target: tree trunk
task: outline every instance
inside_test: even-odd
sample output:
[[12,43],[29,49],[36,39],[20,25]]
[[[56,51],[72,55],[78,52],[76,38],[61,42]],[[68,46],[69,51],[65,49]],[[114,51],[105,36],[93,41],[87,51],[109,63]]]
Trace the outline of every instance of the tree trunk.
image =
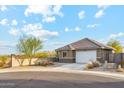
[[24,66],[23,65],[24,60],[21,60],[20,65],[20,66]]
[[32,58],[29,58],[29,66],[31,66]]
[[23,66],[24,59],[19,59],[19,58],[15,56],[15,59],[18,61],[19,65],[19,66]]

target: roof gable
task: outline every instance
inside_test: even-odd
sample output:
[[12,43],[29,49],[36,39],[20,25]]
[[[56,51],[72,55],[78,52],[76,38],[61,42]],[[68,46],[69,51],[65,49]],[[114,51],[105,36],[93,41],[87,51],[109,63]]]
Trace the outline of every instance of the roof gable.
[[88,49],[99,49],[97,48],[111,49],[112,51],[112,48],[108,46],[94,40],[92,40],[88,38],[84,38],[84,39],[77,41],[73,43],[67,45],[63,47],[56,49],[59,50],[75,50]]

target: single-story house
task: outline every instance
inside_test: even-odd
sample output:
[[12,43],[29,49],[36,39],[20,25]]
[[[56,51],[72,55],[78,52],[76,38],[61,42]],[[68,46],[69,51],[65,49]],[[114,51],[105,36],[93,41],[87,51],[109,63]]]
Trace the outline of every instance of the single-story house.
[[106,59],[108,62],[109,58],[109,54],[111,54],[114,49],[111,47],[103,44],[94,40],[92,40],[88,38],[84,38],[84,39],[78,41],[67,45],[63,47],[59,48],[55,50],[57,53],[57,55],[59,62],[63,62],[78,63],[87,63],[91,60],[97,61],[95,60],[97,60],[101,62],[104,62]]

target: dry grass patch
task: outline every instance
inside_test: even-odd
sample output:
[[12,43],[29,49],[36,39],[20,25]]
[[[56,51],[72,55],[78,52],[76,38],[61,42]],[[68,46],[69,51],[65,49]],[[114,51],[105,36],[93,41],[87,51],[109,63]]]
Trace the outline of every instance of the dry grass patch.
[[119,68],[115,71],[120,72],[124,72],[124,69],[123,68]]
[[47,66],[54,65],[54,62],[46,60],[43,60],[35,62],[35,66]]

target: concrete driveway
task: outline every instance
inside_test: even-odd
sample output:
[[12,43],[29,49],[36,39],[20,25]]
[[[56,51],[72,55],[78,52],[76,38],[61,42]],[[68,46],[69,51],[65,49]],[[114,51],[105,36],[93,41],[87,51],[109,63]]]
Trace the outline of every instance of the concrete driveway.
[[67,69],[72,70],[83,70],[83,68],[84,68],[86,64],[82,64],[72,63],[57,63],[56,61],[55,65],[56,63],[56,67],[53,69],[65,69],[69,70]]

